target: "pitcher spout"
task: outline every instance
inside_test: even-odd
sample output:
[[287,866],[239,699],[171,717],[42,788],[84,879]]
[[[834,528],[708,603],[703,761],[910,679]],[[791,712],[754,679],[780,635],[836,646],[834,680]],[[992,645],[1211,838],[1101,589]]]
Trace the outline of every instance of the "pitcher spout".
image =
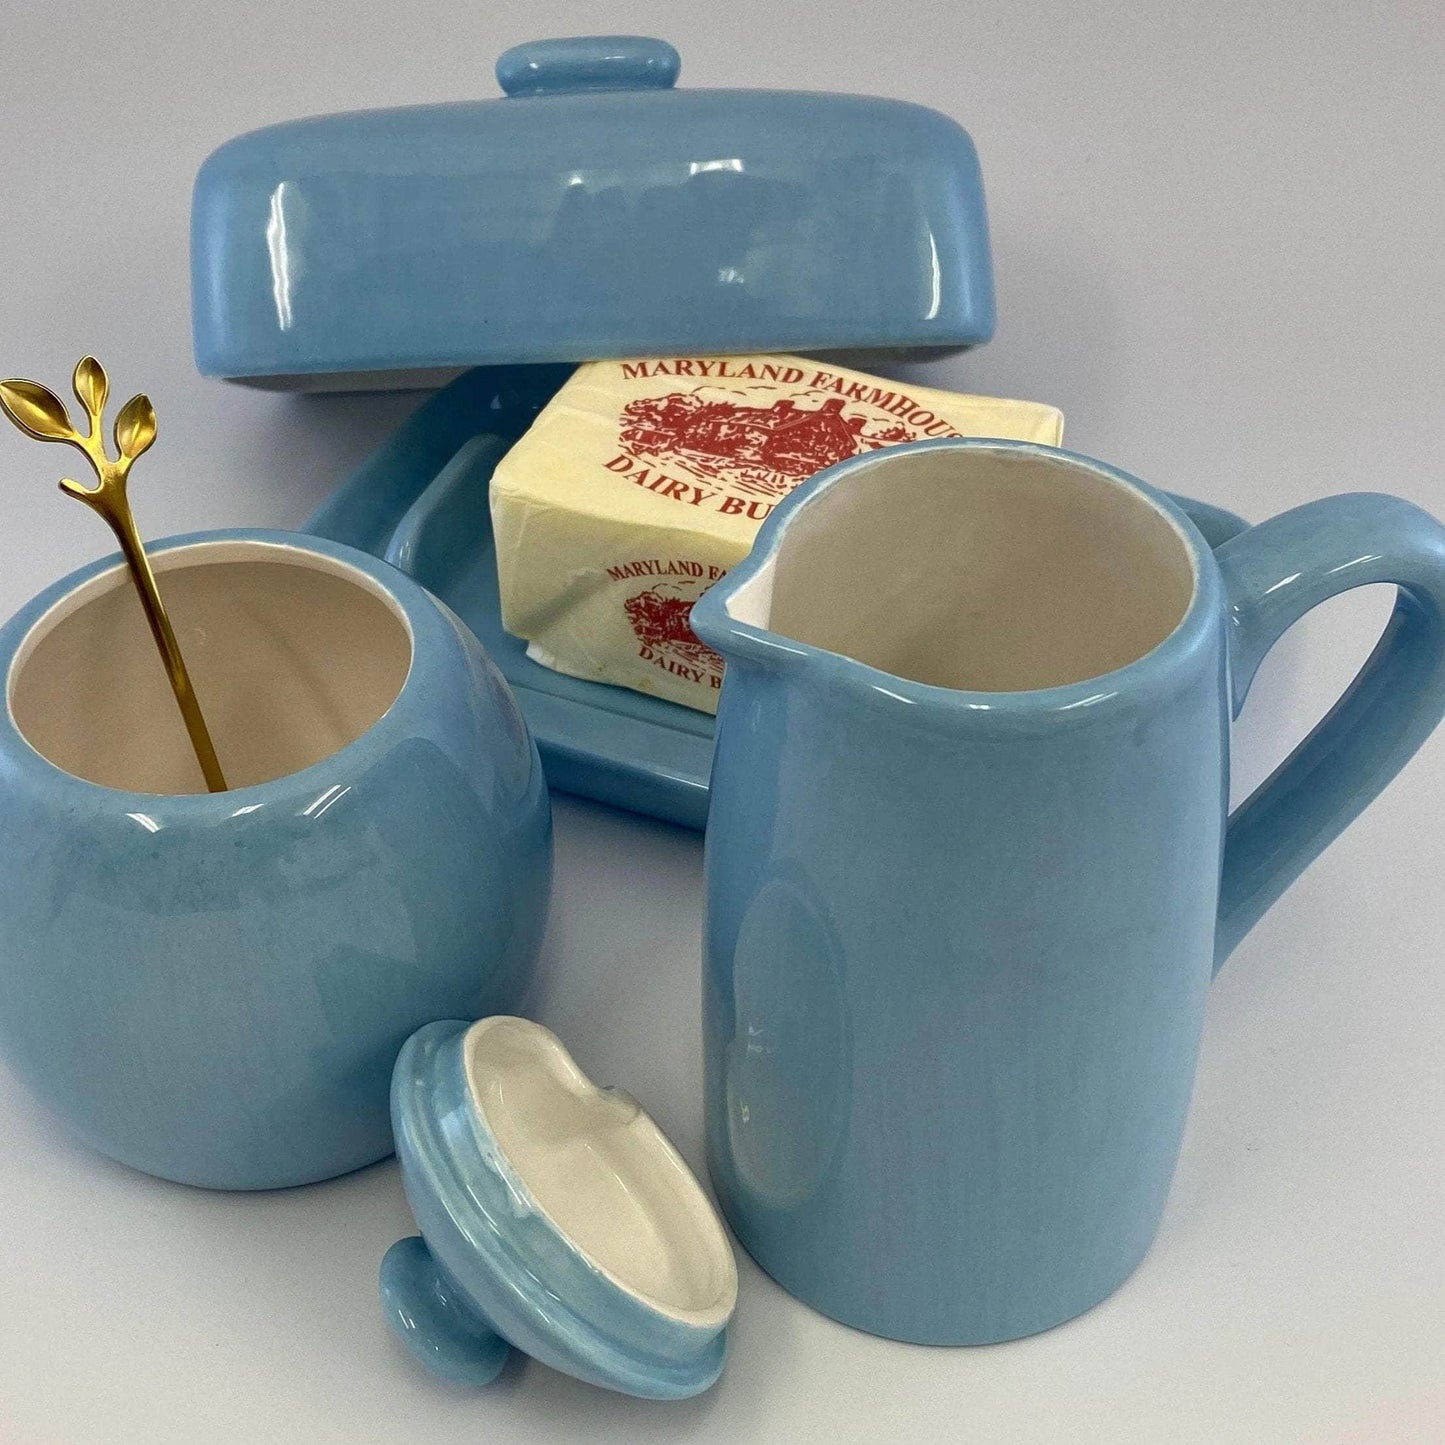
[[773,667],[796,665],[804,660],[811,649],[769,630],[776,556],[761,557],[754,567],[752,556],[707,591],[693,607],[690,620],[695,635],[730,663],[745,660]]

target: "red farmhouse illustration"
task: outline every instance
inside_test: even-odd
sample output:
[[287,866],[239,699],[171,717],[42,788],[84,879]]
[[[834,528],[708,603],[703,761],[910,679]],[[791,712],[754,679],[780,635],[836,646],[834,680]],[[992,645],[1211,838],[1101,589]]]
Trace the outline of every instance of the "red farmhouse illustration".
[[694,664],[721,674],[723,663],[719,655],[696,637],[690,626],[690,613],[696,598],[654,587],[628,598],[624,606],[634,632],[640,641],[652,647],[655,651],[679,655]]
[[682,456],[698,469],[714,475],[726,470],[738,470],[755,483],[768,483],[767,473],[773,474],[770,490],[780,493],[824,467],[889,441],[909,439],[910,433],[898,426],[898,435],[863,436],[865,417],[844,415],[845,399],[829,397],[817,408],[800,407],[793,399],[780,399],[765,407],[721,400],[703,400],[694,393],[675,392],[662,397],[634,400],[623,410],[621,440],[633,449],[659,456]]

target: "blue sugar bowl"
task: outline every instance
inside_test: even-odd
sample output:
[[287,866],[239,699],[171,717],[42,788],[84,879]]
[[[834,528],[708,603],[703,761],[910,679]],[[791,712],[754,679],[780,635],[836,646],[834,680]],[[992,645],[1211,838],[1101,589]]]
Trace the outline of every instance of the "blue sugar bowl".
[[0,716],[0,827],[10,860],[0,872],[0,1047],[8,1064],[77,1136],[103,1153],[155,1176],[213,1188],[260,1189],[325,1180],[392,1153],[388,1098],[393,1063],[410,1033],[437,1017],[472,1017],[524,1007],[545,923],[551,876],[550,807],[535,747],[507,685],[465,626],[421,586],[372,555],[318,538],[251,529],[173,537],[150,549],[155,569],[232,790],[207,794],[125,570],[114,557],[80,569],[32,600],[0,632],[7,705]]

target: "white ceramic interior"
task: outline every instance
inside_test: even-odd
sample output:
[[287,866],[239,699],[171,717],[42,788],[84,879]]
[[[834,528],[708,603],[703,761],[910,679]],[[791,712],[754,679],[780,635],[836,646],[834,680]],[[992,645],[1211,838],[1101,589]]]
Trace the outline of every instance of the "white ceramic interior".
[[852,658],[898,677],[947,688],[993,692],[1023,691],[1084,681],[1133,662],[1164,640],[1182,620],[1194,593],[1194,562],[1184,535],[1165,511],[1107,475],[1064,457],[1034,452],[939,450],[886,454],[848,474],[794,515],[773,558],[729,598],[728,613],[737,620]]
[[507,1159],[553,1225],[603,1273],[657,1311],[700,1328],[718,1328],[730,1317],[736,1301],[737,1273],[731,1247],[711,1205],[692,1173],[654,1122],[629,1095],[593,1086],[550,1030],[520,1018],[497,1016],[473,1024],[463,1044],[467,1076],[480,1110]]
[[[380,585],[355,567],[301,547],[257,540],[225,539],[162,551],[153,556],[154,571],[229,786],[235,788],[270,781],[323,760],[370,728],[396,700],[411,666],[412,638],[405,614]],[[204,793],[205,785],[129,574],[119,565],[88,581],[47,610],[23,639],[9,670],[6,692],[10,714],[19,732],[37,752],[68,773],[104,786],[156,794]]]

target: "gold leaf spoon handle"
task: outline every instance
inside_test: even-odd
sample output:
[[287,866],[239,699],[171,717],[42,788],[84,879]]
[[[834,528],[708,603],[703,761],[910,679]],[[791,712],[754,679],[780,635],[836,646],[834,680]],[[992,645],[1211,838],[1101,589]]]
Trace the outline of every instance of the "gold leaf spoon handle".
[[89,434],[83,435],[72,426],[65,404],[44,386],[28,380],[0,381],[0,406],[18,428],[36,440],[70,444],[87,456],[99,484],[90,489],[68,478],[60,482],[61,491],[87,504],[104,519],[119,542],[209,792],[225,792],[227,785],[173,629],[160,596],[151,564],[134,522],[127,495],[127,481],[132,464],[154,443],[156,432],[154,409],[143,393],[127,402],[116,418],[114,436],[118,457],[113,460],[107,456],[101,427],[110,384],[100,363],[87,355],[76,366],[72,386],[89,419]]

